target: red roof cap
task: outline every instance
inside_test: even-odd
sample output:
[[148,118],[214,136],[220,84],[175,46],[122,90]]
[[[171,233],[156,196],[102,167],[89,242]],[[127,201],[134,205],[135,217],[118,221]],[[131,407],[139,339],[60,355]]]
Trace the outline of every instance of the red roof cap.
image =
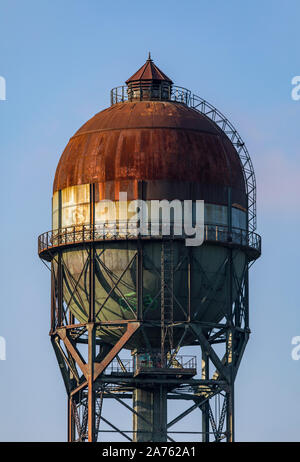
[[172,84],[172,80],[168,77],[156,66],[151,58],[150,52],[149,51],[149,56],[145,64],[125,82],[127,84],[131,82],[148,80],[155,80],[166,81]]

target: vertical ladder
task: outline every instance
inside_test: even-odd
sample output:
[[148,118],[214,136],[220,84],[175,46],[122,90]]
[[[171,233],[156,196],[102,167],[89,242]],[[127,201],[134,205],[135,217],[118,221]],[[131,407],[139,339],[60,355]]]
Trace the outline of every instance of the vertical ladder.
[[167,352],[165,349],[166,339],[168,336],[168,349],[170,352],[173,348],[173,287],[174,283],[173,244],[172,240],[162,240],[161,257],[161,352],[162,366],[166,368],[166,360],[165,356]]

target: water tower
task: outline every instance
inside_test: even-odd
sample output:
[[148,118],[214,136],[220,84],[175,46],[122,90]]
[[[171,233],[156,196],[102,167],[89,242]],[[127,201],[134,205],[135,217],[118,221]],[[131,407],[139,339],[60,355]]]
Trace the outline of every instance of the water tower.
[[[256,192],[254,171],[246,146],[233,126],[215,107],[186,89],[175,85],[154,63],[150,56],[145,64],[122,86],[111,90],[111,106],[92,117],[72,136],[61,157],[55,175],[52,200],[52,230],[39,236],[39,254],[51,271],[51,339],[68,395],[68,441],[97,441],[111,432],[128,441],[180,441],[187,430],[181,431],[180,423],[193,411],[199,414],[198,425],[190,428],[189,441],[234,441],[234,382],[249,336],[249,315],[248,270],[261,253],[261,239],[256,233]],[[186,245],[186,235],[174,232],[177,219],[172,205],[173,201],[183,205],[185,200],[192,204],[192,217],[196,201],[204,201],[203,245]],[[150,233],[154,217],[148,214],[141,225],[141,214],[134,214],[133,205],[141,212],[153,203],[161,205],[161,201],[171,204],[169,233],[163,233],[165,222],[161,212],[156,218],[156,233]],[[132,413],[132,428],[125,428],[121,417],[116,423],[110,415],[110,404],[113,400]],[[186,409],[168,420],[168,403],[174,410],[179,399],[185,402]]]

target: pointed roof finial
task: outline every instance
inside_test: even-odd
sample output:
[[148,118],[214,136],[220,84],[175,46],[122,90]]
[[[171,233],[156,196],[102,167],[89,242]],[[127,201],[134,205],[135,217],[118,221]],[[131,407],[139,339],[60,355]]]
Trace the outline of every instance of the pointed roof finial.
[[168,77],[156,66],[151,58],[151,54],[149,51],[149,56],[147,60],[143,66],[125,82],[127,84],[131,82],[152,81],[166,81],[170,83],[171,84],[173,83],[169,77]]

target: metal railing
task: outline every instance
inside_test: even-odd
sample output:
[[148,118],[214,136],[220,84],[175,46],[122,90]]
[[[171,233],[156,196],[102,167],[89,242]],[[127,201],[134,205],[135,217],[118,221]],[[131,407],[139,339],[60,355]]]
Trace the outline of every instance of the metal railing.
[[145,84],[135,84],[135,87],[129,88],[126,86],[120,86],[116,87],[111,90],[111,105],[113,105],[121,102],[147,99],[160,100],[169,100],[183,103],[190,106],[191,100],[191,91],[185,88],[177,86],[159,87],[156,85],[150,85],[145,88]]
[[[172,357],[169,353],[166,358],[166,368],[172,369],[197,369],[197,360],[196,356],[178,355]],[[149,369],[156,369],[165,368],[162,364],[159,354],[157,357],[152,357],[148,354],[147,357],[143,357],[139,356],[134,360],[134,370]]]
[[115,359],[111,362],[106,370],[106,373],[133,373],[133,359],[131,358],[129,359],[121,359],[119,360]]
[[[137,225],[128,222],[122,223],[121,222],[113,223],[106,222],[106,223],[92,225],[87,224],[71,226],[46,232],[40,235],[38,239],[38,252],[41,253],[46,250],[61,246],[80,244],[87,242],[101,241],[137,239],[160,239],[164,238],[181,239],[191,238],[194,236],[189,236],[184,233],[180,235],[174,234],[174,228],[171,224],[168,235],[165,235],[160,228],[158,235],[151,234],[151,223],[148,223],[148,234],[141,234]],[[209,224],[205,224],[203,229],[204,237],[204,241],[209,241],[221,243],[232,244],[244,247],[248,247],[261,253],[261,237],[253,231],[248,232],[241,228],[232,228],[230,233],[228,226]],[[147,229],[142,230],[145,233]]]
[[[146,358],[141,359],[140,357],[127,359],[114,359],[106,369],[106,373],[111,374],[133,373],[137,370],[146,369],[158,369],[162,368],[161,360],[157,357],[152,357],[148,354]],[[167,356],[167,368],[174,369],[197,369],[197,360],[196,356],[178,355],[174,356],[171,362],[169,362],[169,358]]]

